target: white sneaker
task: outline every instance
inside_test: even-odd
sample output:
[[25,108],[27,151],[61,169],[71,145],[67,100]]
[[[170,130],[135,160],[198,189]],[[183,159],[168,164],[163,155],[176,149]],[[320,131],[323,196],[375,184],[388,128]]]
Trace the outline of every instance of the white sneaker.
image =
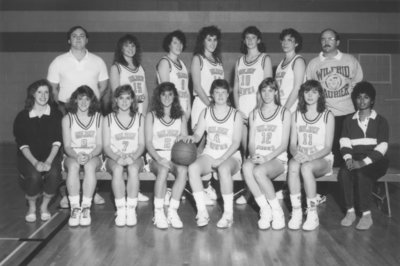
[[306,220],[301,228],[306,231],[311,231],[316,229],[319,225],[319,221],[318,214],[316,209],[312,210],[309,209],[307,212],[307,216]]
[[177,210],[169,208],[168,211],[168,223],[174,228],[179,229],[183,228],[183,224],[177,212]]
[[63,196],[59,203],[60,208],[65,209],[69,209],[69,203],[68,198],[67,196]]
[[285,228],[285,221],[284,214],[282,210],[283,209],[276,209],[278,210],[272,209],[272,229],[276,230],[280,230],[284,228]]
[[68,222],[70,227],[75,227],[79,225],[80,221],[81,208],[79,207],[75,207],[71,209],[70,217]]
[[82,226],[89,226],[91,224],[90,207],[82,207],[82,210],[80,214],[79,223]]
[[172,197],[172,192],[171,188],[167,188],[167,189],[164,199],[164,204],[165,206],[169,206],[171,197]]
[[264,230],[269,229],[271,225],[272,215],[270,207],[269,207],[264,210],[260,210],[260,218],[258,221],[258,225],[259,229]]
[[209,197],[208,198],[214,201],[218,200],[217,199],[217,195],[215,190],[211,185],[210,183],[207,188],[204,189],[205,194]]
[[233,222],[233,216],[232,214],[228,214],[224,212],[220,220],[218,221],[217,226],[219,228],[228,228],[232,226]]
[[292,210],[292,214],[288,224],[289,229],[295,230],[299,230],[301,228],[303,217],[303,213],[301,209],[301,207]]
[[211,199],[208,194],[204,191],[204,202],[207,206],[211,206],[216,205],[216,201]]
[[156,227],[160,229],[167,229],[168,227],[168,221],[164,213],[164,210],[162,209],[159,210],[155,209],[154,215],[153,222]]
[[242,195],[236,199],[235,203],[239,205],[243,205],[247,204],[247,200],[245,196],[243,195]]
[[208,212],[206,211],[200,211],[202,212],[198,212],[196,218],[197,222],[197,226],[199,227],[202,227],[208,225],[210,219],[209,218]]
[[134,226],[138,223],[137,222],[136,210],[134,206],[127,206],[126,211],[126,225],[129,226]]
[[140,192],[138,194],[138,201],[141,202],[145,202],[149,201],[149,197],[148,197]]
[[93,199],[94,204],[98,205],[102,205],[105,204],[105,200],[101,195],[96,192]]
[[120,206],[122,207],[117,207],[117,209],[115,221],[116,226],[117,226],[121,227],[126,225],[126,210],[125,206]]

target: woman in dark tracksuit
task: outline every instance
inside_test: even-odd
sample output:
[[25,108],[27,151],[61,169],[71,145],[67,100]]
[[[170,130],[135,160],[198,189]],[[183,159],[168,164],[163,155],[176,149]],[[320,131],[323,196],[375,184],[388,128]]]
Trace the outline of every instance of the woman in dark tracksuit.
[[54,195],[61,178],[61,162],[62,156],[60,150],[62,138],[61,133],[61,123],[62,115],[57,109],[52,108],[53,102],[51,87],[47,80],[42,79],[31,84],[27,90],[27,97],[25,101],[25,108],[17,116],[14,122],[14,135],[18,147],[17,162],[17,167],[20,173],[21,183],[26,195],[28,201],[29,209],[25,217],[26,222],[35,222],[37,218],[36,215],[36,203],[40,196],[42,196],[40,208],[40,220],[45,221],[50,220],[51,216],[47,206]]
[[363,214],[355,228],[359,230],[366,230],[370,228],[373,223],[370,209],[372,188],[377,179],[386,173],[388,166],[388,160],[385,156],[388,148],[389,128],[387,120],[376,112],[373,108],[376,94],[374,87],[368,82],[364,81],[356,84],[351,95],[357,109],[356,113],[346,118],[343,125],[342,136],[340,140],[341,152],[344,159],[345,163],[341,168],[338,175],[338,179],[342,187],[347,211],[346,216],[341,220],[341,225],[347,227],[351,226],[356,219],[354,207],[354,202],[358,202],[359,206],[358,211]]

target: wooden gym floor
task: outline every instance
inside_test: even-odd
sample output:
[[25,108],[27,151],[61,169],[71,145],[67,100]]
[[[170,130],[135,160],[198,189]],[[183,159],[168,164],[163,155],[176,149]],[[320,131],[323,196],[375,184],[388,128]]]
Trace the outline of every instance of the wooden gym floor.
[[[68,211],[58,209],[59,196],[51,205],[52,219],[46,223],[39,221],[29,224],[23,220],[27,208],[23,193],[18,184],[15,163],[15,145],[2,144],[0,151],[0,265],[175,265],[307,265],[400,265],[400,185],[390,184],[393,218],[387,218],[385,205],[378,202],[373,209],[374,226],[369,230],[361,233],[353,228],[342,228],[339,224],[343,214],[340,208],[340,196],[337,183],[318,183],[318,191],[327,195],[328,200],[319,207],[320,227],[313,232],[293,231],[286,229],[278,231],[270,230],[261,231],[257,227],[257,208],[254,203],[234,207],[234,223],[231,229],[217,229],[215,225],[221,214],[221,201],[216,206],[208,207],[211,218],[210,224],[204,228],[197,228],[194,220],[195,214],[194,203],[189,195],[182,202],[179,212],[185,227],[181,230],[172,229],[160,230],[152,225],[152,203],[140,203],[137,210],[138,216],[138,225],[132,228],[117,228],[114,223],[114,209],[109,181],[100,182],[100,194],[107,200],[104,206],[94,206],[92,210],[92,226],[84,228],[68,228]],[[141,189],[145,194],[152,196],[152,182],[144,182]],[[281,202],[284,207],[286,218],[288,218],[288,202]]]

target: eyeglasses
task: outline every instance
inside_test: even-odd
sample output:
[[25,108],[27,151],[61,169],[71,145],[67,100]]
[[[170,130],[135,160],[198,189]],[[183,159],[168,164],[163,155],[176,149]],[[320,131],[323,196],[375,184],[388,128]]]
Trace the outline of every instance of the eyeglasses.
[[329,37],[325,38],[321,38],[320,40],[321,42],[324,41],[334,41],[337,39],[334,37]]

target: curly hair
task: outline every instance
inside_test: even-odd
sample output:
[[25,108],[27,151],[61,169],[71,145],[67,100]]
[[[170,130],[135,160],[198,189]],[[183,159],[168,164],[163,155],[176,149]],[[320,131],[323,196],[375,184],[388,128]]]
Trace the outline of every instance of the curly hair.
[[124,94],[128,94],[132,99],[132,103],[130,107],[130,116],[133,117],[138,111],[138,107],[137,98],[131,86],[132,85],[126,84],[127,85],[118,86],[115,90],[113,94],[112,109],[115,113],[118,113],[119,108],[117,104],[117,98]]
[[127,44],[131,43],[135,45],[136,49],[135,55],[134,55],[132,59],[134,67],[138,67],[140,66],[141,58],[141,46],[138,40],[135,36],[128,34],[127,34],[123,36],[118,40],[117,45],[114,52],[114,63],[118,63],[123,65],[128,66],[128,63],[124,57],[123,54],[122,50],[124,45]]
[[170,112],[170,116],[172,119],[176,119],[181,118],[184,113],[181,107],[179,100],[179,96],[176,88],[174,84],[175,83],[167,82],[163,82],[156,87],[153,93],[152,104],[152,109],[154,112],[157,118],[163,118],[165,114],[164,111],[164,106],[161,101],[161,96],[163,93],[171,91],[172,92],[174,97],[173,100]]
[[256,36],[260,41],[257,46],[259,52],[263,52],[262,53],[266,51],[265,45],[262,40],[262,35],[260,31],[257,27],[253,26],[250,26],[243,30],[243,31],[241,35],[241,39],[242,39],[240,48],[240,52],[244,54],[247,54],[248,50],[246,43],[245,42],[247,33],[248,34],[252,34]]
[[67,104],[67,111],[73,114],[77,114],[78,107],[77,102],[79,97],[87,96],[90,100],[90,104],[89,108],[88,113],[89,116],[93,116],[95,113],[99,111],[100,104],[92,89],[88,86],[87,85],[83,85],[79,87],[72,93],[72,94]]
[[279,87],[275,79],[270,77],[265,79],[260,83],[260,84],[258,88],[258,96],[261,100],[261,102],[263,102],[262,98],[261,93],[263,89],[269,87],[275,91],[276,92],[277,92],[274,97],[274,101],[276,105],[281,105],[280,98],[280,92]]
[[213,97],[213,94],[215,90],[220,88],[224,89],[228,92],[228,96],[229,95],[227,104],[230,105],[231,105],[230,98],[230,87],[228,82],[224,79],[216,79],[212,82],[210,90],[211,104],[211,105],[215,105],[215,101]]
[[319,81],[315,80],[307,80],[306,82],[301,85],[298,96],[299,101],[298,102],[298,110],[302,113],[306,113],[307,111],[307,105],[306,103],[304,94],[309,91],[311,90],[315,90],[318,92],[319,96],[317,103],[317,112],[321,113],[326,109],[325,102],[325,94],[321,85]]
[[45,79],[41,79],[39,80],[34,82],[28,86],[27,91],[27,96],[25,100],[25,110],[30,111],[31,111],[35,103],[35,99],[34,95],[39,88],[40,87],[45,86],[48,88],[49,96],[48,102],[49,106],[53,106],[55,102],[54,101],[51,84]]
[[163,41],[163,45],[162,45],[165,52],[170,52],[170,48],[169,47],[174,37],[178,39],[182,44],[182,52],[185,50],[186,46],[186,39],[185,35],[182,31],[178,30],[176,30],[166,35]]
[[375,103],[376,93],[376,91],[374,87],[370,82],[366,81],[360,81],[362,82],[358,82],[353,89],[353,92],[351,93],[351,97],[354,105],[357,107],[356,101],[357,97],[361,94],[367,94],[371,101],[371,109],[372,109]]
[[202,55],[204,56],[205,51],[204,42],[208,35],[209,36],[216,36],[218,42],[216,48],[212,54],[214,60],[218,62],[222,62],[221,55],[221,41],[220,43],[221,37],[221,33],[220,29],[215,26],[209,26],[207,27],[203,27],[199,32],[197,36],[196,42],[193,54],[196,55]]
[[295,48],[295,53],[298,53],[302,48],[302,37],[300,33],[294,29],[292,28],[288,28],[281,31],[283,32],[280,33],[279,40],[282,41],[286,36],[290,36],[290,37],[294,38],[295,42],[297,45]]

